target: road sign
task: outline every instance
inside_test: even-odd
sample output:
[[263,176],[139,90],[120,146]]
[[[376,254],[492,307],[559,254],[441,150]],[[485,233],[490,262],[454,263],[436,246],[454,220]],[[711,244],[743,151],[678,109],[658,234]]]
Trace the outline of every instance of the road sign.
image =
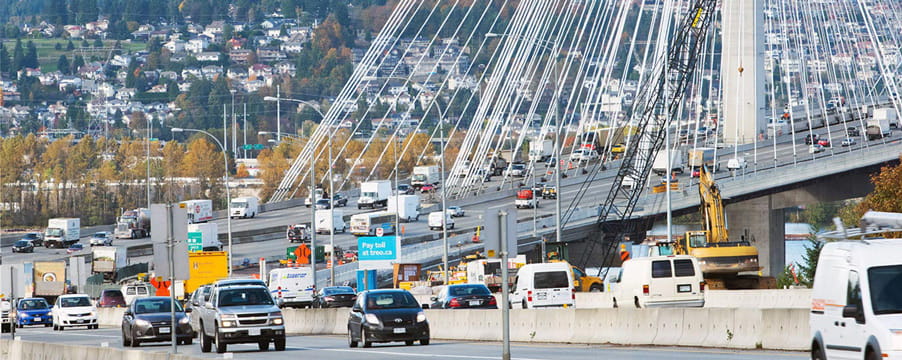
[[252,150],[253,148],[253,144],[245,144],[241,147],[245,150]]
[[254,144],[253,147],[254,150],[262,150],[266,147],[262,144]]
[[384,234],[384,229],[381,227],[377,227],[375,231],[375,235],[378,237],[382,237]]
[[393,264],[397,262],[400,258],[401,245],[400,242],[400,237],[394,236],[382,236],[380,237],[362,237],[358,238],[358,260],[360,269],[391,269]]
[[[516,228],[517,211],[513,207],[507,206],[488,208],[483,215],[484,225],[484,229],[481,233],[480,237],[484,244],[485,253],[491,258],[496,258],[500,257],[501,243],[502,240],[507,241],[508,254],[508,258],[515,258],[517,255],[517,239]],[[500,212],[507,211],[506,224],[505,239],[501,239],[502,232],[500,230]]]
[[202,238],[203,232],[188,232],[187,236],[188,252],[196,252],[203,251],[203,247]]

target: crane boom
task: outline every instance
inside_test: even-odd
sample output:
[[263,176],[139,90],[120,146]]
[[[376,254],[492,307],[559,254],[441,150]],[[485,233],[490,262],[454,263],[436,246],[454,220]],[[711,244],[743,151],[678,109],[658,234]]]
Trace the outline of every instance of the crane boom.
[[[601,237],[590,241],[579,264],[585,266],[593,256],[597,245],[602,244],[603,250],[602,264],[614,254],[616,247],[625,230],[643,190],[642,186],[622,187],[625,179],[646,179],[651,171],[654,157],[664,144],[665,132],[672,119],[679,116],[682,103],[687,95],[686,91],[696,72],[698,59],[702,52],[704,43],[716,14],[717,0],[692,0],[687,12],[673,32],[665,59],[656,63],[651,74],[639,88],[632,114],[632,121],[638,132],[630,140],[618,171],[613,179],[610,192],[600,207],[596,222],[600,226]],[[577,200],[586,194],[602,167],[596,167],[593,174],[582,184],[577,194]],[[565,218],[573,214],[571,209]]]

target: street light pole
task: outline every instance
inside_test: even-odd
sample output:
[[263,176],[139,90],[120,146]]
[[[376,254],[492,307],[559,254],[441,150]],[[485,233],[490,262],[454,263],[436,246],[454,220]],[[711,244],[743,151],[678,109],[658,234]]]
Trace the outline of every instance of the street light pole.
[[328,173],[330,184],[330,190],[329,194],[331,198],[329,202],[330,206],[329,208],[330,226],[330,246],[331,250],[330,255],[330,286],[335,286],[335,263],[334,259],[335,255],[334,240],[335,231],[334,226],[334,206],[335,208],[334,199],[335,199],[334,186],[332,148],[332,137],[328,136],[328,147],[329,166]]
[[150,163],[149,165],[150,157],[150,139],[152,135],[152,124],[151,120],[147,120],[147,126],[146,149],[146,160],[145,158],[146,166],[146,191],[147,209],[150,210],[151,201],[150,178]]
[[[172,128],[171,132],[198,132],[206,135],[213,139],[223,152],[223,156],[225,173],[225,179],[224,183],[227,200],[226,208],[228,216],[228,208],[230,206],[231,202],[229,183],[228,155],[222,142],[221,142],[213,135],[206,131],[198,129],[176,128]],[[233,256],[232,247],[233,241],[232,237],[231,216],[226,217],[227,223],[228,247],[227,255],[228,253],[228,276],[232,277],[232,264]]]
[[445,145],[443,119],[440,115],[439,120],[440,132],[441,161],[440,184],[442,210],[442,228],[443,250],[443,262],[444,284],[449,285],[448,262],[448,239],[446,219],[447,214],[446,197],[445,168],[445,162],[444,153]]
[[277,142],[281,142],[281,126],[280,113],[281,115],[280,106],[280,85],[277,85],[277,93],[276,97],[277,109],[277,127],[276,138]]

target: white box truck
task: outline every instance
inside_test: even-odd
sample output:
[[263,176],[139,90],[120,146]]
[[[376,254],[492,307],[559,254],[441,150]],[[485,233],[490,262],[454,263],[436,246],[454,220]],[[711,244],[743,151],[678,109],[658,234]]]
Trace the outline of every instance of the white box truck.
[[440,182],[440,176],[438,167],[434,165],[428,166],[418,166],[414,167],[412,176],[411,177],[411,186],[418,189],[424,185],[429,184],[436,184]]
[[401,222],[411,222],[418,221],[419,217],[419,211],[421,210],[420,199],[418,195],[401,195],[399,196],[391,196],[388,202],[388,211],[398,214]]
[[80,218],[55,218],[48,220],[48,225],[44,235],[44,246],[48,248],[65,248],[78,242],[80,238]]
[[361,195],[358,201],[358,210],[366,207],[372,208],[387,207],[388,199],[392,193],[392,188],[390,180],[375,180],[361,183]]
[[120,247],[96,247],[92,248],[92,271],[95,273],[111,273],[127,265],[126,248]]
[[529,160],[535,162],[545,162],[552,156],[553,152],[553,146],[554,144],[552,140],[543,140],[535,139],[529,143]]
[[871,118],[881,120],[886,120],[890,128],[899,128],[899,119],[898,114],[895,108],[889,107],[883,108],[877,108],[873,109],[873,114]]
[[886,118],[872,118],[867,120],[866,133],[869,140],[873,140],[882,138],[887,137],[891,135],[891,130],[889,122]]
[[218,238],[218,227],[217,223],[207,223],[203,224],[189,224],[187,228],[188,246],[188,252],[211,251],[221,251],[223,245]]
[[443,226],[442,220],[443,214],[445,218],[445,224],[448,230],[454,229],[454,220],[448,212],[437,211],[429,214],[428,219],[428,225],[431,230],[442,230]]
[[[348,227],[343,218],[343,210],[332,209],[334,210],[319,210],[315,211],[316,221],[315,229],[318,234],[328,234],[330,231],[330,226],[337,233],[345,233]],[[332,215],[330,218],[330,211]]]
[[187,200],[179,203],[180,207],[184,207],[187,212],[188,223],[190,224],[207,222],[213,219],[213,209],[212,200]]
[[682,152],[674,150],[670,151],[671,157],[670,169],[668,172],[667,153],[666,149],[662,149],[657,154],[654,161],[652,170],[656,174],[660,176],[675,172],[682,174],[684,166]]
[[258,212],[258,199],[255,197],[239,197],[231,200],[229,215],[233,218],[254,218]]

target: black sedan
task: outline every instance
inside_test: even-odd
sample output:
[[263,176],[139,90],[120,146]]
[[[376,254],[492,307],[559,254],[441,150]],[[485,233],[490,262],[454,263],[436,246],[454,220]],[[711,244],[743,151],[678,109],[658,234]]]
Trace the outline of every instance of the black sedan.
[[332,203],[334,203],[336,208],[337,207],[346,207],[348,202],[348,198],[344,195],[340,194],[335,194],[332,199]]
[[13,244],[12,248],[12,252],[17,253],[34,253],[34,244],[29,240],[18,240]]
[[430,308],[439,309],[497,309],[497,301],[488,288],[482,284],[461,284],[457,285],[451,285],[447,286],[436,296],[431,297],[431,303]]
[[165,342],[171,340],[172,331],[176,331],[177,341],[181,344],[191,344],[195,335],[187,316],[180,304],[176,303],[176,327],[171,324],[170,297],[147,297],[135,299],[125,311],[121,325],[123,346],[137,347],[143,342]]
[[317,308],[344,307],[351,307],[354,303],[357,297],[357,296],[353,288],[346,286],[335,286],[333,287],[326,287],[318,291],[314,296],[312,307]]
[[371,290],[360,293],[357,300],[351,310],[348,322],[348,339],[349,347],[355,347],[360,343],[366,348],[377,342],[404,342],[408,346],[413,345],[415,341],[419,341],[421,345],[428,345],[430,341],[430,334],[429,325],[424,311],[422,311],[419,304],[412,294],[402,289],[386,289],[384,290]]
[[34,232],[30,232],[23,235],[20,239],[21,240],[27,240],[31,241],[34,246],[37,247],[42,247],[43,245],[43,241],[42,234]]

